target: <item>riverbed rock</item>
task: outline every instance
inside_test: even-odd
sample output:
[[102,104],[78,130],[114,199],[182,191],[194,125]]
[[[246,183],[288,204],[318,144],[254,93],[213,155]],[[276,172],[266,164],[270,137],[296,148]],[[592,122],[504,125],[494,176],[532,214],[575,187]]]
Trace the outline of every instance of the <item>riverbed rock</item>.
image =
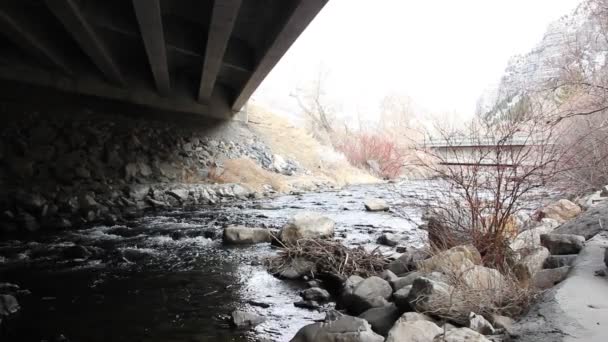
[[493,325],[496,329],[502,329],[508,333],[512,331],[514,321],[511,317],[495,314],[491,316],[491,320]]
[[420,271],[429,273],[434,271],[453,274],[456,273],[460,273],[466,269],[471,268],[472,266],[481,264],[481,256],[479,252],[476,248],[470,245],[466,245],[460,246],[453,247],[448,250],[435,255],[430,258],[417,263],[417,269]]
[[400,276],[411,271],[415,270],[418,262],[424,260],[430,256],[427,250],[422,248],[408,247],[404,253],[397,259],[389,263],[387,268],[397,275]]
[[554,219],[561,223],[569,220],[574,218],[581,213],[581,208],[577,204],[565,199],[561,199],[542,208],[538,212],[538,216],[541,218],[549,218]]
[[567,276],[570,270],[571,266],[565,266],[557,268],[540,270],[534,274],[532,282],[534,286],[540,289],[546,289],[550,288],[564,280]]
[[560,234],[571,234],[584,236],[586,240],[591,238],[600,232],[608,230],[608,211],[608,202],[606,203],[602,203],[590,208],[586,211],[582,213],[574,219],[563,224],[554,230],[553,233]]
[[229,226],[224,229],[223,236],[223,242],[227,244],[251,244],[271,242],[272,238],[269,230],[264,228],[251,228],[243,226]]
[[391,284],[391,285],[394,291],[397,291],[402,288],[413,284],[414,280],[420,276],[424,275],[420,272],[414,271],[403,276],[388,282]]
[[419,320],[415,321],[397,321],[388,334],[386,342],[433,342],[434,337],[442,333],[442,330],[435,323],[424,320]]
[[[441,310],[440,306],[450,302],[450,295],[454,290],[447,284],[424,277],[418,277],[412,285],[407,299],[412,309],[418,312],[438,312],[435,310]],[[448,310],[455,311],[459,310],[459,302],[456,300],[452,300],[453,306]]]
[[343,303],[349,312],[357,315],[371,308],[377,307],[381,307],[387,304],[387,300],[392,296],[392,289],[389,283],[381,278],[376,276],[372,276],[359,282],[353,289],[351,293],[345,292],[342,298]]
[[421,313],[415,312],[405,312],[400,316],[398,320],[401,321],[414,321],[423,320],[433,322],[435,321],[432,318],[427,315]]
[[330,296],[329,292],[325,290],[318,287],[311,287],[313,288],[306,289],[302,291],[300,295],[301,295],[304,300],[310,300],[320,302],[325,302],[329,300]]
[[397,246],[399,243],[399,239],[397,235],[389,233],[383,233],[379,238],[378,236],[377,243],[379,244],[392,247]]
[[381,199],[373,199],[369,198],[371,199],[366,199],[364,202],[365,209],[368,211],[388,211],[390,208],[388,204],[385,200]]
[[402,313],[403,312],[409,311],[411,310],[411,306],[408,299],[409,295],[411,291],[412,285],[408,285],[401,288],[393,293],[393,299],[396,305]]
[[399,310],[395,304],[391,303],[391,304],[380,307],[374,308],[367,310],[358,316],[359,317],[364,319],[370,323],[373,330],[377,333],[381,335],[386,336],[391,328],[395,322],[399,317]]
[[264,322],[265,318],[261,316],[256,314],[238,310],[236,310],[231,313],[231,324],[238,328],[247,328],[255,326],[260,324]]
[[436,336],[433,342],[483,342],[492,342],[483,335],[469,328],[458,328],[449,330],[444,334],[440,334]]
[[303,258],[295,258],[290,261],[290,264],[286,266],[281,269],[278,275],[283,278],[290,279],[298,279],[302,277],[311,273],[314,269],[315,265],[314,263]]
[[389,270],[384,270],[379,276],[390,283],[395,280],[399,278],[393,272]]
[[519,280],[523,282],[528,282],[531,280],[535,273],[541,270],[545,261],[549,256],[550,254],[547,248],[543,247],[540,247],[535,249],[528,252],[514,267],[514,271]]
[[20,306],[17,300],[14,296],[7,294],[3,294],[1,295],[0,296],[0,320],[5,317],[7,317],[18,312],[20,310]]
[[469,316],[469,328],[481,334],[486,335],[494,334],[495,330],[491,323],[482,316],[475,313],[471,312]]
[[528,226],[527,229],[519,233],[515,238],[510,245],[511,249],[516,250],[527,248],[536,248],[541,246],[540,241],[540,237],[542,234],[546,234],[550,233],[559,226],[559,222],[556,220],[548,218],[543,218],[539,223],[532,221],[532,223],[538,223],[533,226]]
[[468,289],[481,291],[496,290],[504,288],[506,284],[506,279],[498,270],[478,265],[475,265],[470,268],[465,270],[461,274],[461,278],[463,282],[468,288]]
[[335,222],[332,220],[320,214],[311,212],[297,213],[281,230],[279,234],[279,239],[284,243],[289,244],[293,244],[297,242],[297,240],[306,238],[310,239],[323,238],[331,238],[334,234]]
[[572,255],[552,255],[548,257],[545,261],[543,265],[543,268],[547,269],[560,268],[558,267],[568,266],[572,266],[575,260],[577,259],[578,255],[574,254],[570,254]]
[[334,320],[322,323],[315,323],[302,327],[291,340],[291,342],[379,342],[385,341],[383,337],[373,331],[370,324],[365,320],[361,318],[351,316],[343,315]]
[[541,240],[541,244],[548,249],[551,254],[556,255],[578,254],[584,246],[585,238],[579,235],[565,234],[544,234],[540,236]]

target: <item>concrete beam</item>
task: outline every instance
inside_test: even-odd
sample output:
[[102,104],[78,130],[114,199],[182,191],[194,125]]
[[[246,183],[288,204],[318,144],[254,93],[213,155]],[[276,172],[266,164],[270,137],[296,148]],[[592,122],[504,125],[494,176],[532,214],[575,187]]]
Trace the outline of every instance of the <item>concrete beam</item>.
[[90,57],[95,64],[104,74],[109,81],[124,86],[125,82],[119,69],[112,57],[110,52],[96,33],[93,27],[89,24],[81,11],[73,0],[46,0],[46,3],[49,8],[80,46],[83,51]]
[[160,4],[159,0],[133,0],[133,4],[139,27],[157,89],[162,96],[169,96],[170,90],[170,79],[167,58],[166,47],[163,30]]
[[65,60],[62,53],[49,43],[50,42],[40,35],[40,30],[36,29],[32,23],[25,16],[14,13],[9,13],[4,9],[0,9],[0,29],[5,35],[9,39],[15,44],[41,60],[45,61],[58,68],[68,75],[72,74],[72,71]]
[[199,102],[207,102],[211,96],[224,56],[242,1],[240,0],[214,0],[209,28],[202,73],[198,97]]
[[288,17],[283,26],[278,31],[271,44],[263,53],[262,57],[258,62],[251,76],[238,93],[232,105],[232,111],[239,111],[268,74],[293,43],[329,0],[300,0]]

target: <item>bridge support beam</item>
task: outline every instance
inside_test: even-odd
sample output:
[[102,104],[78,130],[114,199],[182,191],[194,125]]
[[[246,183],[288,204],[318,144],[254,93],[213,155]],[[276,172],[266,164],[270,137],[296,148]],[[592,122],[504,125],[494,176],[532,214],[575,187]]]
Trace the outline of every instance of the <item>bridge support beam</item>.
[[166,48],[163,29],[160,4],[159,0],[133,0],[133,4],[135,12],[153,76],[158,90],[161,96],[169,96],[170,90],[170,79],[167,60]]
[[99,69],[103,72],[107,79],[116,84],[124,86],[125,82],[119,69],[113,60],[111,54],[100,38],[96,33],[93,27],[89,24],[81,11],[73,0],[46,0],[46,3],[49,8],[79,45],[84,52],[88,55]]
[[212,94],[222,63],[229,40],[234,27],[242,0],[214,0],[213,5],[207,39],[203,68],[198,96],[199,102],[208,102]]

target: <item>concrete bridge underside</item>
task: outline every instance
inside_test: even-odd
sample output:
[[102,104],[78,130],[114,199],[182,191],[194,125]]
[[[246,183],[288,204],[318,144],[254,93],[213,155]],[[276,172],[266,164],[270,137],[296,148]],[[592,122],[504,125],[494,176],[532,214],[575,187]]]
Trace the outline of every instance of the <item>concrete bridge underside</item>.
[[231,117],[240,110],[261,82],[328,0],[7,0],[0,3],[0,96],[20,97],[35,102],[45,90],[65,94],[81,94],[175,112],[179,112],[223,119]]

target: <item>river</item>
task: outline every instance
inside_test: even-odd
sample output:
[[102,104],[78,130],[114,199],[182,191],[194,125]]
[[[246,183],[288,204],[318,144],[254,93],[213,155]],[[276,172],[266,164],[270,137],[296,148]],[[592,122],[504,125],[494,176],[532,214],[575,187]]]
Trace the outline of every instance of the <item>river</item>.
[[[19,298],[22,309],[18,316],[2,326],[0,341],[81,341],[85,342],[108,341],[255,341],[260,340],[287,341],[303,326],[324,317],[324,312],[294,307],[293,303],[299,300],[299,292],[305,285],[301,282],[280,280],[270,275],[262,264],[263,259],[276,251],[268,244],[229,248],[221,243],[221,228],[229,224],[241,224],[254,227],[279,228],[298,211],[320,212],[336,221],[336,237],[349,246],[360,245],[375,249],[377,237],[385,231],[402,235],[404,245],[420,245],[425,234],[410,220],[402,218],[403,212],[414,221],[420,220],[420,198],[433,193],[434,183],[414,181],[395,185],[391,184],[354,186],[335,191],[284,196],[261,200],[236,202],[186,211],[180,210],[157,213],[134,220],[123,226],[101,226],[37,236],[34,241],[0,241],[0,282],[14,282],[32,293]],[[262,314],[267,321],[251,330],[237,330],[230,328],[226,318],[234,308]],[[362,200],[369,197],[386,199],[393,208],[400,208],[401,216],[393,212],[370,213],[365,211]],[[84,255],[76,248],[67,249],[74,245],[85,246],[88,252]],[[385,253],[394,253],[392,248],[382,247]]]

